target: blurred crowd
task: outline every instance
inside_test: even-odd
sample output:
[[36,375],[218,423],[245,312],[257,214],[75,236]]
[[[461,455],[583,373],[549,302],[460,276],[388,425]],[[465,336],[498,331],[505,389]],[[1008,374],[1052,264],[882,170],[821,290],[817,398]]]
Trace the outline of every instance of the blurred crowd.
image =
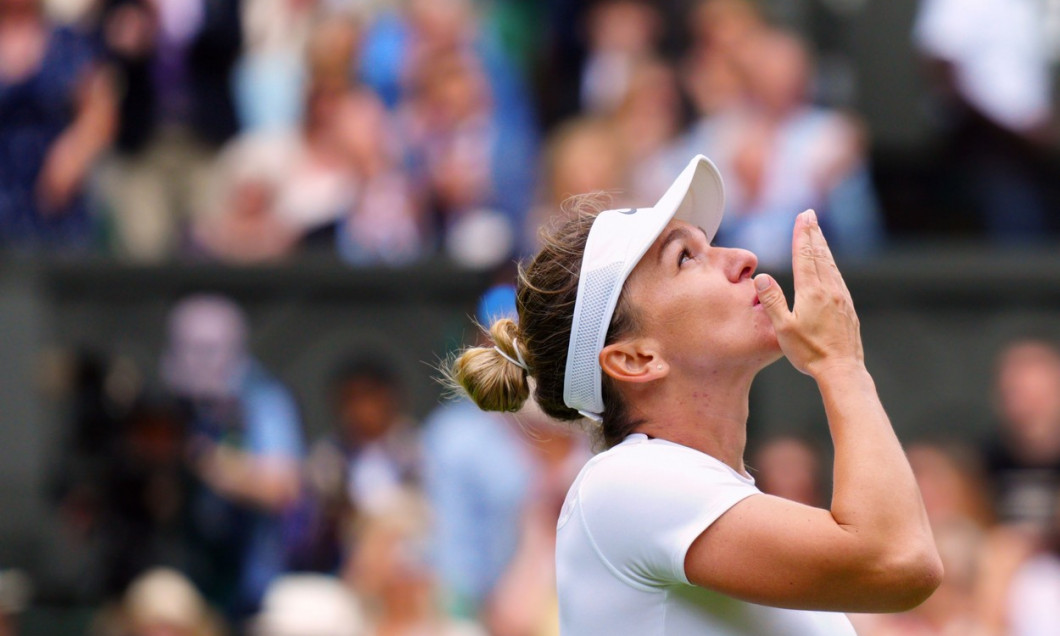
[[[397,361],[377,352],[355,351],[335,365],[327,385],[331,417],[315,438],[309,438],[294,394],[249,351],[247,316],[228,297],[195,293],[172,307],[156,378],[128,391],[117,378],[130,371],[99,355],[84,353],[71,360],[66,391],[73,421],[51,485],[63,533],[49,548],[55,559],[35,571],[38,602],[97,607],[86,633],[92,636],[218,636],[226,633],[271,636],[420,636],[529,635],[555,633],[557,620],[553,565],[554,528],[569,484],[591,453],[590,440],[580,432],[558,425],[531,406],[516,414],[483,413],[467,401],[444,401],[422,422],[414,421],[404,408],[408,401]],[[515,293],[511,285],[492,288],[479,302],[479,319],[515,315]],[[25,605],[4,611],[4,580],[0,577],[0,615],[16,616]]]
[[[249,323],[240,305],[221,295],[194,294],[172,307],[155,381],[130,382],[131,370],[105,356],[82,353],[69,364],[64,403],[70,404],[71,425],[51,483],[62,537],[46,548],[53,556],[32,573],[0,569],[0,635],[14,636],[27,607],[72,605],[92,609],[83,631],[90,636],[547,636],[559,633],[554,565],[555,529],[566,491],[599,442],[588,431],[551,421],[531,404],[515,414],[485,413],[464,399],[443,400],[420,422],[411,417],[398,361],[376,351],[355,350],[335,365],[326,386],[331,414],[321,428],[301,421],[299,397],[255,358],[248,343]],[[1060,342],[1028,331],[998,351],[994,371],[994,426],[986,438],[974,439],[945,421],[907,441],[907,450],[947,572],[942,586],[924,605],[903,614],[852,616],[861,636],[1044,636],[1060,632]],[[829,454],[822,421],[815,435],[750,433],[747,466],[762,491],[807,504],[829,506]],[[484,324],[515,313],[515,289],[504,284],[489,289],[479,300],[476,319]]]
[[[572,194],[605,192],[615,207],[652,203],[693,153],[711,156],[726,177],[727,213],[718,240],[754,250],[765,267],[781,267],[790,256],[790,226],[797,212],[813,207],[840,258],[868,257],[887,244],[889,219],[873,170],[868,128],[818,70],[813,44],[771,16],[772,3],[747,0],[554,0],[0,0],[0,250],[71,257],[102,254],[134,262],[274,263],[309,253],[331,254],[353,265],[398,265],[443,256],[470,267],[492,268],[533,251],[538,227],[561,217]],[[228,297],[195,294],[172,308],[154,390],[131,385],[107,352],[81,354],[69,367],[72,426],[52,491],[65,526],[65,568],[36,582],[41,599],[92,606],[91,636],[474,636],[543,636],[557,632],[552,550],[556,517],[570,481],[593,450],[590,437],[553,423],[531,407],[512,415],[487,414],[460,400],[443,403],[421,423],[410,416],[398,363],[373,351],[351,351],[328,383],[332,417],[320,439],[308,439],[295,394],[253,357],[244,311]],[[928,603],[906,614],[855,617],[862,635],[1056,636],[1060,626],[1060,349],[1045,337],[1013,341],[996,359],[996,437],[986,440],[923,439],[908,448],[946,566],[946,581]],[[1060,230],[1055,180],[1051,56],[1037,3],[1026,0],[922,0],[911,33],[930,85],[940,162],[934,194],[957,205],[981,233],[1003,240],[1034,240]],[[753,439],[749,466],[762,490],[815,505],[828,503],[827,453],[813,439]],[[15,634],[35,588],[22,572],[0,570],[0,636]],[[482,324],[514,310],[513,290],[500,286],[484,294],[477,313]]]
[[[772,16],[781,3],[750,0],[589,0],[541,2],[497,0],[0,0],[0,247],[13,252],[110,255],[136,262],[203,260],[242,264],[276,261],[315,250],[351,263],[397,265],[442,254],[468,266],[486,267],[532,251],[538,226],[558,215],[569,196],[594,191],[611,193],[614,205],[653,203],[673,173],[695,152],[710,155],[727,178],[728,214],[719,239],[753,249],[766,266],[783,265],[792,215],[813,206],[841,256],[870,256],[887,238],[888,219],[870,166],[872,143],[840,73],[819,73],[813,43]],[[930,82],[940,167],[930,198],[963,210],[964,222],[998,238],[1033,239],[1057,229],[1060,197],[1054,197],[1051,56],[1037,2],[980,0],[968,11],[959,0],[923,0],[912,34]]]

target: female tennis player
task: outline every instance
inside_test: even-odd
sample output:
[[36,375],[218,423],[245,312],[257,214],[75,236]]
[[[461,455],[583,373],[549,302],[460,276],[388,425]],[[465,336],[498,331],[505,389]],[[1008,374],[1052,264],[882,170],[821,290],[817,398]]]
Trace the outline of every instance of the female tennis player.
[[[591,419],[607,449],[588,462],[569,491],[558,523],[557,571],[561,629],[564,636],[748,635],[763,636],[852,635],[854,631],[843,612],[895,612],[918,605],[938,586],[942,572],[918,488],[864,364],[858,317],[812,210],[798,215],[793,232],[794,307],[791,311],[780,287],[768,274],[755,275],[756,257],[748,251],[711,245],[723,211],[721,176],[706,157],[696,156],[654,207],[577,214],[546,237],[542,251],[519,273],[517,322],[502,318],[489,327],[496,347],[468,349],[452,363],[451,374],[482,409],[514,411],[528,398],[533,377],[534,398],[545,412],[560,420]],[[750,387],[756,373],[782,356],[815,380],[823,399],[835,449],[834,493],[830,509],[818,509],[767,495],[757,490],[743,463]]]

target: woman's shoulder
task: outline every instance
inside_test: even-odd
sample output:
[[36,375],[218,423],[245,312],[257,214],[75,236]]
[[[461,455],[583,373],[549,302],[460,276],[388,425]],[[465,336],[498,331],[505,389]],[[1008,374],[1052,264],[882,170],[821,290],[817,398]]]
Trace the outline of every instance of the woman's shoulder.
[[753,486],[753,480],[740,475],[719,460],[698,450],[661,439],[650,439],[643,435],[634,435],[617,445],[595,456],[585,465],[579,478],[581,490],[599,496],[606,496],[606,492],[616,492],[625,497],[641,492],[649,496],[657,495],[660,484],[670,482],[695,483],[740,483]]

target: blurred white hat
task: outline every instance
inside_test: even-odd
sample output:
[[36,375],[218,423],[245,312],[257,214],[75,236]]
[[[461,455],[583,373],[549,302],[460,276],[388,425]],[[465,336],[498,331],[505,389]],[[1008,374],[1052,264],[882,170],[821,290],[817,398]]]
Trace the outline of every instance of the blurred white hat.
[[197,630],[204,625],[209,613],[208,607],[199,592],[185,576],[174,570],[167,568],[156,568],[146,572],[134,580],[126,592],[124,599],[124,608],[132,623],[137,626],[152,625],[164,625],[185,630]]
[[261,612],[255,621],[253,631],[254,636],[366,636],[368,632],[364,614],[356,597],[339,579],[325,575],[309,574],[286,575],[274,581],[269,587],[265,595]]

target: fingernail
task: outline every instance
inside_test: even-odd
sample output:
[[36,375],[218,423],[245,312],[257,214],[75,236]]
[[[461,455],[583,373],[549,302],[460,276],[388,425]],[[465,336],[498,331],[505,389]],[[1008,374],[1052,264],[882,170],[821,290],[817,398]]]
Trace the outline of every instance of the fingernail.
[[759,291],[763,291],[769,287],[770,283],[770,279],[766,276],[762,275],[764,276],[759,276],[754,279],[756,289]]
[[815,211],[811,209],[804,211],[808,222],[812,225],[817,224],[817,217]]

